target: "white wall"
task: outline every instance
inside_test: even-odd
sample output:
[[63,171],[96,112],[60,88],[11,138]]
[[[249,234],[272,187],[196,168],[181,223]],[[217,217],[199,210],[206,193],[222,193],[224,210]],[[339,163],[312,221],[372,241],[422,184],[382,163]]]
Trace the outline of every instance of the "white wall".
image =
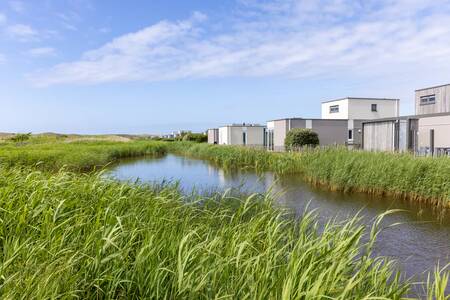
[[[383,100],[353,99],[349,99],[348,106],[348,119],[359,119],[368,120],[372,119],[385,118],[398,117],[398,101],[387,100]],[[377,112],[371,112],[371,104],[377,104]]]
[[[321,118],[324,119],[349,119],[348,110],[348,99],[341,99],[343,100],[339,100],[323,103],[322,102],[321,109]],[[339,112],[337,113],[330,113],[330,106],[334,106],[335,105],[339,105]]]
[[228,129],[230,128],[226,126],[224,127],[220,127],[219,130],[219,144],[223,145],[225,144],[229,144],[228,133]]
[[[399,117],[399,101],[382,99],[363,99],[351,98],[349,99],[345,99],[322,103],[322,119],[359,119],[366,120],[382,118]],[[335,105],[339,105],[339,113],[330,113],[330,107]],[[372,112],[371,108],[372,104],[377,104],[377,112]]]

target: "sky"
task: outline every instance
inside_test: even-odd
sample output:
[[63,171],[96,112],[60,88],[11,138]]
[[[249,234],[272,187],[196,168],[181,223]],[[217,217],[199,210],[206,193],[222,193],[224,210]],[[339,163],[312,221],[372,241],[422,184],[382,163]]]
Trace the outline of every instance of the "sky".
[[320,117],[320,102],[347,96],[401,98],[401,114],[414,114],[414,89],[450,83],[450,0],[220,0],[130,0],[0,0],[0,132],[51,132],[94,134],[113,133],[158,134],[180,129],[199,131],[230,123],[264,123],[268,120],[287,117]]

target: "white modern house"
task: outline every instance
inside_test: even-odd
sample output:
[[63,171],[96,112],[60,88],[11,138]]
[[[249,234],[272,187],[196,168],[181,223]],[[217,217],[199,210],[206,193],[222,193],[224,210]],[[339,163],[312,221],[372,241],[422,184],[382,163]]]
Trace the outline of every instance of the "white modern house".
[[339,99],[322,102],[321,107],[321,115],[322,119],[332,119],[347,120],[347,145],[360,145],[362,141],[362,122],[365,120],[370,120],[384,118],[391,118],[399,116],[399,99],[385,98],[348,97]]
[[237,145],[257,147],[263,147],[265,144],[266,133],[265,135],[266,128],[265,126],[256,124],[248,124],[245,123],[241,124],[235,124],[219,127],[218,132],[218,144],[223,145]]

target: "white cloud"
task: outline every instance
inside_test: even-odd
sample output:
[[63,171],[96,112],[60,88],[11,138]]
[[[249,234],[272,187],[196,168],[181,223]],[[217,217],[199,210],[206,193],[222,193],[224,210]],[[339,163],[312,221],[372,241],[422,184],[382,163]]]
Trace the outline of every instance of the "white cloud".
[[56,55],[56,51],[54,48],[50,47],[42,47],[38,48],[35,48],[31,49],[28,51],[26,52],[31,56],[36,58],[39,57],[45,57],[52,56]]
[[25,11],[25,6],[24,2],[16,0],[12,0],[14,1],[9,1],[9,5],[12,10],[18,13],[21,13]]
[[20,41],[28,41],[37,40],[38,38],[38,32],[30,26],[29,25],[21,24],[16,24],[7,27],[6,30],[9,36],[13,38],[17,39]]
[[439,65],[442,72],[450,71],[450,4],[448,0],[437,0],[433,2],[422,0],[372,0],[364,1],[342,0],[275,0],[269,1],[241,0],[241,5],[232,18],[224,21],[226,30],[219,31],[210,28],[205,16],[197,12],[187,20],[176,22],[163,21],[135,32],[118,37],[99,48],[88,51],[77,61],[65,62],[33,74],[30,77],[36,85],[44,86],[67,83],[90,84],[117,81],[151,81],[230,76],[276,76],[299,77],[324,76],[341,76],[342,72],[359,74],[363,76],[378,76],[394,72],[410,72],[431,64]]

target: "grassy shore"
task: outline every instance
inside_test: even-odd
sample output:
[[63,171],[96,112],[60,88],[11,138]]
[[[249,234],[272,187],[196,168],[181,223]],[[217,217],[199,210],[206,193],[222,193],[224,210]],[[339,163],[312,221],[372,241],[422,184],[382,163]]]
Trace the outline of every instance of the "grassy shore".
[[253,196],[245,199],[229,198],[225,195],[208,198],[195,197],[187,199],[174,188],[129,185],[105,180],[98,174],[84,175],[62,172],[50,175],[29,168],[0,169],[0,237],[2,253],[0,272],[0,294],[3,299],[32,298],[167,298],[208,299],[212,298],[241,299],[343,299],[400,299],[408,291],[409,283],[399,283],[400,274],[396,273],[391,263],[381,258],[370,258],[370,243],[363,246],[360,242],[364,230],[354,219],[340,224],[330,222],[320,233],[312,215],[305,215],[297,222],[283,216],[282,212],[272,207],[270,200],[260,196]]
[[[344,171],[328,171],[343,164],[354,177],[358,175],[354,169],[365,161],[374,176],[387,164],[381,160],[398,158],[408,163],[405,170],[420,169],[419,178],[410,183],[413,190],[418,180],[431,180],[430,170],[445,171],[446,160],[425,160],[411,161],[409,157],[353,152],[341,150],[313,151],[301,154],[273,153],[234,147],[221,147],[188,143],[164,143],[147,141],[117,142],[98,141],[70,142],[64,139],[50,142],[41,140],[24,143],[3,143],[0,147],[0,293],[1,299],[34,298],[172,298],[203,299],[216,298],[239,299],[401,299],[408,294],[410,282],[401,280],[391,261],[371,256],[371,246],[375,241],[377,228],[367,234],[355,218],[338,224],[331,221],[321,230],[310,213],[295,221],[273,206],[270,199],[262,195],[235,197],[220,195],[205,197],[193,195],[185,196],[173,187],[131,185],[107,180],[99,173],[85,173],[124,157],[164,154],[169,151],[208,159],[226,168],[244,167],[275,171],[281,174],[298,173],[338,184],[337,178],[347,178]],[[448,282],[448,272],[437,272],[428,285],[429,299],[443,299]],[[364,245],[360,240],[364,234],[371,235],[370,241]],[[442,194],[442,187],[429,193]],[[377,191],[380,186],[379,180],[374,182]],[[343,181],[348,186],[355,183]]]
[[169,145],[169,151],[208,160],[224,168],[238,168],[247,167],[262,171],[273,171],[279,174],[300,174],[307,180],[314,184],[327,186],[329,189],[349,192],[354,191],[382,195],[386,194],[419,202],[426,202],[439,206],[450,207],[450,159],[444,157],[440,158],[419,158],[406,154],[378,153],[359,151],[351,151],[342,148],[311,150],[300,153],[274,153],[242,147],[208,145],[204,144],[191,144],[175,143]]
[[91,171],[95,169],[100,169],[106,165],[114,162],[121,158],[135,157],[149,155],[161,155],[167,152],[167,147],[165,143],[159,142],[138,141],[128,142],[98,141],[99,140],[87,141],[70,141],[62,139],[56,140],[51,140],[39,138],[25,143],[4,143],[0,145],[0,163],[7,166],[34,166],[43,170],[57,171],[64,167],[69,170],[78,171]]

